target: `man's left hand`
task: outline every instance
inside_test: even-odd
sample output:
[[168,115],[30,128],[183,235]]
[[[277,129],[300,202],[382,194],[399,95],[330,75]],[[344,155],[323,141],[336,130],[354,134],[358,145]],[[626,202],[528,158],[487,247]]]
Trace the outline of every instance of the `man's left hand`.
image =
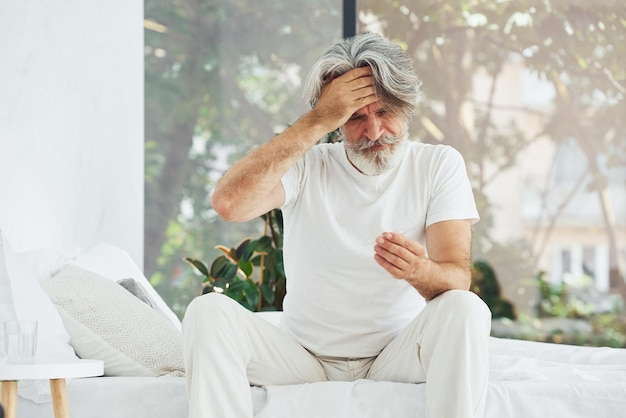
[[376,239],[375,252],[374,257],[378,264],[391,274],[391,276],[397,279],[406,279],[420,275],[419,271],[428,263],[425,249],[420,243],[409,238],[402,234],[395,232],[385,232]]

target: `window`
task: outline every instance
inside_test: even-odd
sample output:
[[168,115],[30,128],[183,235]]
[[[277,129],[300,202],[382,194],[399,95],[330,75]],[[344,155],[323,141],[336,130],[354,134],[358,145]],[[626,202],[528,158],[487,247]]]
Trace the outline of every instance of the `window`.
[[162,0],[145,0],[145,154],[145,273],[176,312],[181,316],[190,299],[200,294],[202,287],[182,257],[191,257],[209,261],[219,253],[215,244],[234,246],[244,238],[258,232],[261,222],[225,225],[210,207],[210,194],[216,180],[232,162],[255,145],[264,142],[293,122],[307,108],[301,97],[301,82],[313,61],[331,43],[341,38],[342,6],[340,0],[308,1],[245,1],[173,2]]
[[179,315],[201,285],[181,259],[187,255],[209,261],[216,256],[215,244],[232,246],[261,229],[261,222],[236,225],[223,223],[210,208],[210,194],[215,181],[235,159],[283,129],[307,109],[300,96],[301,81],[313,60],[332,42],[342,37],[343,5],[356,5],[356,32],[375,31],[403,46],[414,60],[424,91],[409,132],[412,140],[452,145],[464,155],[482,219],[474,228],[473,257],[492,263],[505,296],[512,300],[521,314],[535,315],[536,278],[545,272],[551,283],[560,283],[564,274],[591,276],[599,292],[616,292],[625,297],[624,268],[626,261],[626,152],[622,45],[626,44],[626,30],[620,20],[618,1],[601,5],[581,2],[471,2],[460,8],[444,2],[435,3],[362,0],[358,2],[316,1],[176,3],[149,0],[145,2],[146,118],[146,273]]

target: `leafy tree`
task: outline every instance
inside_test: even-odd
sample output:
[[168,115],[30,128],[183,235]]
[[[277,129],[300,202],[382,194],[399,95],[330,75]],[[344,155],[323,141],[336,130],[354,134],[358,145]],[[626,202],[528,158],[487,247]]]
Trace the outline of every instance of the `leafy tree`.
[[255,145],[267,140],[302,113],[305,105],[300,97],[300,80],[312,62],[331,41],[339,38],[341,30],[340,4],[329,0],[316,2],[267,0],[256,1],[230,0],[145,0],[145,133],[146,137],[145,242],[144,271],[172,306],[180,315],[190,298],[198,294],[201,284],[182,261],[183,257],[207,259],[217,255],[216,242],[237,242],[262,228],[262,222],[226,226],[211,209],[210,195],[214,182],[232,161]]
[[[483,219],[475,231],[474,256],[490,260],[498,270],[510,271],[520,280],[532,278],[536,264],[508,263],[515,246],[494,245],[491,208],[497,203],[488,201],[486,191],[492,181],[516,164],[519,153],[541,138],[548,138],[558,144],[574,140],[583,151],[588,169],[564,199],[544,205],[545,214],[538,222],[548,221],[549,225],[537,239],[546,240],[559,218],[560,211],[568,204],[573,196],[585,188],[595,193],[601,208],[610,249],[611,285],[626,295],[615,235],[617,230],[608,185],[609,169],[626,166],[626,105],[624,99],[626,91],[626,6],[619,0],[595,2],[539,0],[496,1],[478,0],[429,0],[417,2],[363,0],[360,4],[363,28],[381,29],[387,37],[403,43],[415,61],[426,92],[413,126],[416,136],[427,142],[450,144],[460,150],[466,158]],[[555,92],[552,109],[513,108],[499,104],[496,95],[498,80],[510,64],[520,63]],[[522,244],[517,258],[527,255],[536,260],[545,246]],[[532,132],[520,125],[520,115],[532,116],[539,121],[540,128]],[[488,80],[482,99],[477,99],[476,75]],[[504,111],[514,115],[507,124],[497,121]],[[541,190],[544,197],[550,194]]]

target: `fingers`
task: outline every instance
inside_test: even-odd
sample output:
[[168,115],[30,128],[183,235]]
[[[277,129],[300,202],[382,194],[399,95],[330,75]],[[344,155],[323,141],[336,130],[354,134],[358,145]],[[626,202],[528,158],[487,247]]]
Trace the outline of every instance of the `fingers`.
[[314,111],[320,116],[320,120],[327,120],[333,130],[343,125],[356,111],[365,106],[372,104],[378,100],[375,93],[374,81],[369,67],[361,67],[350,71],[329,81],[324,87],[319,98]]
[[423,246],[418,242],[398,232],[383,232],[376,240],[377,244],[393,253],[402,253],[407,254],[409,253],[416,256],[424,256],[425,250]]
[[370,67],[359,67],[345,73],[337,78],[340,79],[345,79],[344,81],[348,82],[362,78],[370,78],[371,80],[372,71]]
[[368,67],[353,69],[337,79],[337,82],[344,84],[347,89],[357,94],[356,99],[362,99],[375,95],[374,80],[371,74],[371,69]]
[[391,262],[385,257],[376,253],[374,256],[375,261],[389,273],[393,278],[398,279],[404,279],[404,269],[399,267]]
[[352,81],[351,83],[347,83],[347,87],[353,92],[358,94],[362,97],[366,97],[375,95],[375,90],[373,84],[373,82],[370,77],[363,77]]
[[376,239],[376,244],[374,248],[375,253],[374,257],[377,262],[395,278],[403,278],[405,279],[414,274],[425,260],[425,250],[421,244],[399,233],[385,232]]
[[374,88],[364,88],[354,92],[355,96],[353,100],[354,106],[353,113],[358,110],[378,100],[373,89]]
[[375,98],[374,80],[371,74],[371,69],[368,67],[360,67],[347,72],[331,81],[326,87],[336,90],[339,94],[350,97],[354,102],[361,101],[368,98]]

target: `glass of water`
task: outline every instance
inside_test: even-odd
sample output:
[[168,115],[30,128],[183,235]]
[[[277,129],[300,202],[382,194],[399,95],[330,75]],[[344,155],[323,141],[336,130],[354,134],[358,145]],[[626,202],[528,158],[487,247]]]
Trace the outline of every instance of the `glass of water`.
[[31,364],[35,363],[37,344],[37,321],[33,320],[24,320],[22,321],[6,321],[4,324],[4,333],[6,364]]

